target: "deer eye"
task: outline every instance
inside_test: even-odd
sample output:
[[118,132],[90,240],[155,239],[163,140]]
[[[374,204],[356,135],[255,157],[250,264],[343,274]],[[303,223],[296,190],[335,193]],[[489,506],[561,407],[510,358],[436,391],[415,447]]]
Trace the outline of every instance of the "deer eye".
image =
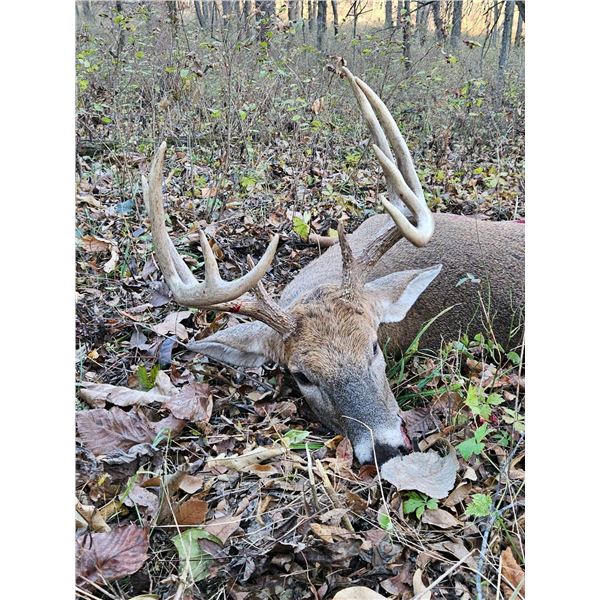
[[372,350],[373,350],[373,356],[375,356],[378,354],[379,348],[377,340],[376,342],[374,342]]
[[310,386],[314,385],[312,381],[303,373],[299,371],[297,372],[293,372],[292,374],[297,383],[302,386]]

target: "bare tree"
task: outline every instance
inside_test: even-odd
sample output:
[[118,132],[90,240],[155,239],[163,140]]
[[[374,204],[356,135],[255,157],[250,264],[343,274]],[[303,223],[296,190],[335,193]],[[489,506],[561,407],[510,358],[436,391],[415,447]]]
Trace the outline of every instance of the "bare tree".
[[203,2],[200,0],[194,0],[194,5],[195,11],[200,28],[204,27],[205,22],[203,10]]
[[523,24],[524,22],[523,18],[523,14],[519,9],[519,13],[517,23],[517,28],[514,43],[515,47],[521,47],[523,43]]
[[339,32],[339,24],[338,11],[337,0],[331,0],[331,3],[333,18],[334,36],[337,36]]
[[492,26],[490,32],[490,42],[494,49],[497,45],[497,37],[498,25],[500,20],[501,0],[499,0],[494,3],[493,10],[494,8],[493,15],[493,21]]
[[300,16],[300,0],[288,0],[288,18],[290,22],[295,22],[299,20]]
[[[398,0],[398,26],[402,26],[403,44],[403,53],[405,69],[408,71],[411,67],[411,25],[410,0]],[[403,10],[400,8],[403,3]]]
[[313,31],[316,19],[317,0],[308,0],[308,4],[307,8],[308,12],[308,17],[309,31]]
[[318,7],[317,18],[317,45],[320,50],[323,50],[324,44],[324,40],[327,24],[327,0],[317,0]]
[[416,14],[416,26],[418,34],[419,41],[422,46],[425,43],[428,25],[429,16],[431,8],[431,2],[420,0],[418,0],[418,6]]
[[500,52],[498,77],[500,90],[502,90],[504,82],[505,72],[508,61],[512,31],[515,1],[513,0],[504,0],[504,21],[502,35],[501,48]]
[[433,17],[434,22],[436,31],[436,36],[439,43],[445,43],[447,36],[443,20],[441,14],[441,6],[439,1],[434,1],[432,5],[432,9]]
[[455,0],[453,4],[452,19],[452,27],[450,41],[452,48],[457,49],[459,44],[461,35],[462,13],[463,4],[462,0]]
[[393,20],[392,13],[393,15],[392,4],[392,0],[385,0],[385,28],[391,28],[393,25]]

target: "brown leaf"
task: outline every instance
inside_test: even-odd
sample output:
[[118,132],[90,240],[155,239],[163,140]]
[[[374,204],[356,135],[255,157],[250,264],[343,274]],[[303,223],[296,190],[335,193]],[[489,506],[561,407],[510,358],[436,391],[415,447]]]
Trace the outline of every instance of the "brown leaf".
[[339,526],[325,525],[318,523],[313,523],[309,526],[313,533],[323,540],[328,543],[334,543],[333,535],[344,538],[354,534],[352,534],[347,530]]
[[148,530],[131,524],[127,526],[116,528],[106,533],[94,533],[80,536],[76,541],[76,569],[78,585],[86,585],[86,580],[94,581],[115,580],[134,573],[140,569],[148,558]]
[[244,468],[244,472],[256,475],[260,478],[270,477],[270,476],[279,474],[279,470],[274,466],[270,464],[265,465],[261,464],[257,464],[253,465],[250,465]]
[[324,98],[318,98],[312,103],[311,107],[311,111],[316,115],[320,114],[324,108]]
[[400,574],[385,580],[380,583],[381,587],[387,592],[397,597],[406,592],[410,592],[410,589],[408,585],[402,581],[403,576],[404,575]]
[[284,454],[287,450],[284,446],[273,445],[271,446],[263,446],[256,448],[245,454],[237,456],[222,458],[212,459],[208,461],[207,465],[211,467],[216,466],[221,466],[239,471],[244,471],[247,467]]
[[174,416],[180,419],[189,420],[195,422],[207,422],[211,417],[213,405],[212,398],[209,392],[209,386],[203,383],[193,382],[182,387],[178,393],[165,401],[164,406],[170,410]]
[[415,452],[405,456],[392,458],[381,467],[381,476],[401,490],[416,490],[438,499],[446,497],[452,488],[454,484],[458,467],[458,461],[454,449],[449,446],[449,452],[447,456],[443,457],[431,450],[425,453]]
[[421,519],[423,523],[435,526],[444,529],[461,526],[463,524],[450,513],[442,509],[426,509]]
[[452,507],[461,502],[470,495],[472,486],[473,485],[469,482],[462,481],[457,486],[443,503],[443,506],[448,507]]
[[154,402],[158,402],[162,403],[166,402],[169,398],[152,390],[147,392],[114,385],[82,382],[78,394],[81,399],[94,408],[103,408],[107,402],[119,407],[127,407],[135,405],[144,406],[148,405]]
[[514,557],[511,548],[507,547],[501,552],[502,568],[502,576],[508,581],[509,585],[503,581],[501,583],[503,593],[506,598],[512,598],[515,590],[518,588],[519,584],[523,581],[516,597],[517,599],[521,598],[525,599],[525,586],[524,581],[525,573]]
[[198,525],[204,522],[208,511],[208,503],[204,500],[198,497],[192,497],[180,505],[177,509],[175,513],[176,520],[179,525]]
[[181,341],[188,341],[188,333],[186,328],[180,323],[192,314],[191,311],[178,311],[168,315],[163,322],[153,326],[151,328],[156,334],[163,335],[175,334]]
[[[460,560],[469,554],[469,552],[463,543],[458,541],[457,542],[451,541],[446,541],[431,545],[431,550],[436,550],[442,552],[448,552]],[[476,563],[473,556],[469,556],[465,561],[466,564],[473,569],[476,569]]]
[[336,466],[338,469],[345,468],[351,470],[353,459],[353,452],[352,445],[348,438],[344,437],[337,446],[336,451]]
[[179,484],[179,489],[189,494],[193,494],[202,488],[204,484],[205,480],[203,477],[189,475],[185,475]]
[[241,521],[241,516],[226,516],[214,520],[204,525],[203,528],[206,532],[211,534],[219,538],[223,544],[227,541],[230,536],[238,529]]
[[413,593],[416,595],[421,593],[420,600],[430,600],[432,596],[431,591],[425,592],[427,586],[423,583],[422,578],[422,572],[420,568],[417,568],[413,576]]
[[76,500],[76,511],[85,521],[91,530],[95,532],[109,532],[111,529],[106,523],[101,513],[92,505],[84,505],[80,502]]
[[119,257],[118,247],[115,241],[105,239],[89,235],[81,237],[78,242],[79,246],[85,250],[93,253],[110,251],[111,257],[107,263],[103,267],[103,269],[107,274],[113,271],[117,265]]
[[84,446],[90,450],[96,456],[104,454],[116,449],[127,450],[136,445],[150,442],[155,438],[155,434],[148,420],[144,417],[135,412],[126,412],[115,406],[110,411],[103,409],[94,409],[77,413],[76,420],[78,432]]
[[440,423],[439,419],[432,413],[430,407],[423,407],[400,412],[401,417],[405,425],[409,438],[420,438],[434,430],[439,429]]
[[386,600],[386,598],[380,594],[373,591],[368,588],[361,586],[356,586],[354,587],[347,588],[337,593],[333,598],[333,600]]

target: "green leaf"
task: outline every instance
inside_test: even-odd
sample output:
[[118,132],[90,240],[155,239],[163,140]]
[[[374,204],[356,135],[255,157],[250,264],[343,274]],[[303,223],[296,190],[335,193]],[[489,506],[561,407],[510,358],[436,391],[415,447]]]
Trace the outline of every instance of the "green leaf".
[[310,229],[309,224],[299,217],[294,217],[293,219],[292,228],[295,233],[304,241],[308,240]]
[[468,516],[481,517],[485,517],[490,515],[492,508],[492,499],[490,495],[477,493],[473,495],[472,500],[467,507],[465,513]]
[[489,424],[485,423],[478,428],[477,429],[474,434],[474,438],[477,442],[481,442],[483,439],[488,433],[488,425]]
[[459,444],[457,448],[464,460],[468,460],[474,455],[479,455],[483,450],[485,446],[482,442],[477,442],[475,438],[468,438]]
[[438,507],[438,501],[435,499],[434,498],[430,498],[427,502],[426,507],[431,510],[439,508]]
[[291,429],[285,433],[283,437],[287,442],[289,444],[300,444],[310,435],[310,431]]
[[221,540],[217,537],[199,528],[192,528],[178,535],[174,536],[171,540],[177,549],[180,562],[179,572],[182,577],[189,572],[194,582],[204,580],[209,574],[209,566],[213,559],[211,555],[203,550],[198,544],[198,540],[203,539],[208,539],[221,545]]
[[378,522],[381,528],[387,531],[390,531],[394,529],[393,524],[391,518],[388,514],[381,512],[379,513],[378,514]]
[[181,69],[179,72],[180,77],[183,79],[187,78],[188,77],[190,73],[189,69]]
[[515,352],[511,352],[507,353],[507,355],[508,360],[510,360],[514,365],[518,365],[522,362],[521,361],[520,355]]
[[142,59],[144,56],[144,52],[142,51],[137,51],[134,56],[135,56],[136,59]]

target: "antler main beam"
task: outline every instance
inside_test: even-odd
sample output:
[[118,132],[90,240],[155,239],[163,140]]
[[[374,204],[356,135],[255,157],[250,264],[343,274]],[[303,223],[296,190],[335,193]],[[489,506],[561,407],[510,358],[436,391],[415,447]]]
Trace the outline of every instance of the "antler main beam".
[[[393,220],[396,226],[384,232],[363,250],[362,254],[357,260],[351,259],[350,246],[345,247],[344,271],[350,270],[354,273],[344,275],[343,281],[364,282],[370,270],[387,251],[403,237],[419,248],[428,243],[434,233],[434,221],[425,199],[408,147],[396,123],[388,109],[376,93],[362,80],[343,67],[342,72],[350,82],[361,112],[366,121],[374,140],[373,148],[376,156],[383,169],[390,200],[380,197],[385,209]],[[415,224],[411,223],[404,213],[402,203],[409,209]]]
[[[242,277],[233,281],[224,281],[220,276],[216,259],[203,231],[200,231],[200,241],[205,263],[205,278],[203,282],[198,281],[177,251],[166,230],[162,191],[162,171],[167,142],[162,142],[152,160],[148,180],[142,175],[142,186],[144,199],[149,215],[156,259],[159,267],[176,302],[185,306],[239,313],[262,321],[284,335],[293,330],[295,320],[269,297],[260,280],[270,267],[275,255],[279,239],[278,235],[274,236],[259,262],[255,265],[249,260],[250,271]],[[249,290],[254,290],[255,296],[248,294]]]

